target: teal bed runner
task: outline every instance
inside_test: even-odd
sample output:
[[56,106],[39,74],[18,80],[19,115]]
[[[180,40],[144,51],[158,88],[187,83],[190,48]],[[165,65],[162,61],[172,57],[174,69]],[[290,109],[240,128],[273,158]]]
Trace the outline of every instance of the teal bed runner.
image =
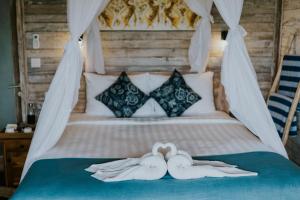
[[77,158],[55,159],[40,160],[34,163],[11,199],[14,200],[35,200],[39,199],[46,200],[129,200],[137,199],[144,200],[281,200],[285,199],[290,200],[300,200],[300,168],[288,160],[278,154],[267,152],[253,152],[248,153],[228,155],[201,157],[196,157],[195,159],[219,160],[231,164],[237,165],[242,169],[260,173],[257,177],[217,178],[207,178],[191,180],[176,180],[167,175],[162,179],[154,181],[139,181],[135,180],[122,182],[105,183],[91,177],[84,169],[92,164],[110,161],[112,159],[82,159]]

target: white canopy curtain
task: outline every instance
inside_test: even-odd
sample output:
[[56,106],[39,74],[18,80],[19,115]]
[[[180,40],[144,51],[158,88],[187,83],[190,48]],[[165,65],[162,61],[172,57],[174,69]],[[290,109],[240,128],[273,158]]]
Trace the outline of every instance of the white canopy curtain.
[[230,28],[227,38],[228,45],[225,50],[224,55],[221,72],[221,81],[224,86],[228,102],[230,106],[230,110],[245,126],[262,140],[262,142],[270,147],[275,151],[286,157],[287,157],[286,151],[279,137],[272,119],[260,90],[256,77],[255,71],[248,54],[244,41],[244,36],[247,34],[243,27],[239,25],[240,18],[243,6],[243,0],[214,0],[215,4],[224,20]]
[[213,23],[213,19],[211,15],[210,15],[213,2],[213,0],[185,0],[185,2],[192,11],[198,15],[202,17],[191,40],[189,51],[188,56],[189,54],[189,63],[191,67],[191,71],[194,72],[201,72],[199,73],[205,72],[208,63],[209,53],[211,42],[211,23]]
[[[105,70],[104,63],[103,53],[100,35],[99,29],[100,30],[98,17],[95,17],[90,26],[86,32],[84,36],[84,54],[86,63],[85,64],[85,71],[88,72],[96,72],[100,74],[105,74]],[[102,0],[103,2],[101,6],[97,15],[98,16],[104,10],[107,5],[109,1],[110,0]]]
[[45,98],[34,135],[22,174],[22,179],[34,161],[57,143],[63,132],[69,118],[70,114],[77,102],[78,98],[78,93],[80,86],[80,81],[83,65],[83,61],[78,41],[81,35],[85,32],[101,10],[104,9],[108,1],[106,0],[91,0],[87,1],[83,0],[68,0],[68,21],[71,37],[70,41],[67,43],[63,57],[58,67]]

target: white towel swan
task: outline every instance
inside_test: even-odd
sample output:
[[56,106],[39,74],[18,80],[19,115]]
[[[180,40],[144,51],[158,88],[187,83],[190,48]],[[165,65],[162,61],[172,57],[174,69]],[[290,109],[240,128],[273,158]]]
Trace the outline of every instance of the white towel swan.
[[[110,182],[130,180],[157,180],[163,177],[166,173],[168,171],[171,176],[176,179],[194,179],[206,177],[229,177],[252,176],[257,176],[257,173],[238,169],[236,165],[232,165],[219,161],[195,160],[185,151],[178,150],[174,144],[170,143],[163,144],[161,143],[156,143],[153,147],[151,153],[146,154],[140,158],[131,158],[100,164],[95,164],[84,170],[93,173],[92,177],[105,182]],[[160,151],[163,150],[167,151],[165,159],[162,153]]]
[[[187,152],[179,150],[173,150],[173,153],[168,152],[166,156],[167,161],[168,171],[171,176],[176,179],[194,179],[206,177],[230,177],[253,176],[257,176],[257,173],[243,170],[239,169],[234,165],[230,165],[223,162],[217,161],[210,161],[202,160],[204,161],[197,160],[193,160],[191,156]],[[174,151],[178,153],[174,155]]]
[[140,158],[129,158],[122,160],[115,161],[102,164],[95,164],[86,169],[86,171],[93,173],[92,177],[105,182],[110,182],[130,180],[156,180],[162,178],[166,174],[167,170],[167,165],[165,160],[163,154],[159,152],[159,148],[165,148],[165,144],[160,143],[156,143],[153,147],[151,153],[146,154]]

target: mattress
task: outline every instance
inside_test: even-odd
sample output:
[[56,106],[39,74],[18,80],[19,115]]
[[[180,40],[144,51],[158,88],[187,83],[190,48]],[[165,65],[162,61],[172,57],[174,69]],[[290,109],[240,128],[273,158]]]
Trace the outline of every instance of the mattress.
[[131,118],[127,119],[107,118],[82,114],[73,114],[61,138],[55,146],[45,154],[42,158],[113,158],[138,157],[150,151],[155,142],[171,142],[176,144],[177,148],[188,152],[193,156],[219,155],[260,151],[273,151],[264,145],[261,141],[239,122],[222,112],[213,112],[215,113],[205,114],[195,117],[161,118]]
[[[194,117],[166,118],[137,118],[127,119],[103,118],[81,114],[72,115],[70,120],[61,138],[55,146],[51,149],[39,160],[32,165],[12,198],[14,200],[61,199],[120,200],[141,199],[145,200],[156,199],[166,200],[170,199],[177,200],[217,200],[230,199],[234,200],[287,199],[299,199],[300,185],[300,170],[296,165],[267,147],[254,135],[236,120],[221,112],[217,112]],[[207,178],[191,180],[180,180],[174,179],[168,175],[159,180],[151,181],[134,180],[130,181],[107,183],[92,178],[90,173],[83,170],[92,164],[108,162],[115,158],[136,157],[151,151],[152,145],[157,141],[164,142],[173,142],[180,149],[187,151],[194,156],[194,159],[217,160],[236,165],[243,169],[259,173],[258,176],[252,177],[222,178]]]

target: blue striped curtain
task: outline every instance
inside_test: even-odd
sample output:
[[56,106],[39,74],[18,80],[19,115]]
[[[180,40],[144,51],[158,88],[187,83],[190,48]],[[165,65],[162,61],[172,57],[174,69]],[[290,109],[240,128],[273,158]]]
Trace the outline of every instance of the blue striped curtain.
[[[282,70],[279,83],[278,92],[271,95],[268,102],[268,107],[278,132],[282,137],[284,129],[288,116],[297,88],[298,84],[300,80],[300,56],[294,55],[285,55],[283,61],[282,66]],[[289,135],[297,135],[297,120],[295,115],[294,117],[291,126]],[[298,111],[299,110],[299,104],[298,106]]]
[[[270,97],[268,103],[268,108],[270,112],[274,122],[279,135],[282,137],[284,129],[288,116],[293,99],[289,97],[279,94],[273,93]],[[297,120],[295,115],[294,117],[291,126],[289,135],[297,135]]]
[[285,57],[284,55],[282,70],[280,78],[278,93],[289,97],[294,98],[296,90],[297,90],[297,86],[300,80],[300,56],[290,55],[286,55]]

